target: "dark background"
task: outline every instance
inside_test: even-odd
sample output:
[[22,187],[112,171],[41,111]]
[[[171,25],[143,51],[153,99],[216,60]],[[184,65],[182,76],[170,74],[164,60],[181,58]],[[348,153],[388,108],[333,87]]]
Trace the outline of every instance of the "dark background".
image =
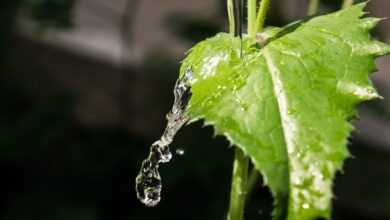
[[[180,148],[185,150],[185,155],[175,155],[173,161],[161,168],[163,180],[163,195],[161,203],[155,208],[147,208],[137,201],[134,189],[134,182],[142,160],[147,156],[150,144],[160,136],[165,125],[165,113],[169,110],[173,100],[172,90],[183,54],[196,42],[226,29],[225,1],[218,0],[10,0],[0,1],[0,219],[10,220],[29,219],[55,220],[162,219],[224,219],[228,207],[233,151],[223,137],[213,137],[213,131],[211,127],[202,128],[201,123],[195,123],[181,130],[172,146],[173,150]],[[338,176],[335,182],[334,220],[390,220],[390,102],[385,99],[361,105],[361,119],[356,125],[358,130],[352,135],[349,148],[355,157],[346,161],[344,172]],[[274,0],[267,23],[274,25],[282,25],[305,16],[307,0]],[[247,219],[270,219],[272,200],[268,189],[258,182],[246,210]],[[384,97],[390,97],[389,57],[378,59],[379,72],[372,78]],[[390,17],[390,2],[385,0],[371,0],[368,9],[375,16]],[[375,37],[390,42],[390,21],[386,20],[374,32]],[[324,13],[336,10],[341,1],[323,0],[320,12]]]

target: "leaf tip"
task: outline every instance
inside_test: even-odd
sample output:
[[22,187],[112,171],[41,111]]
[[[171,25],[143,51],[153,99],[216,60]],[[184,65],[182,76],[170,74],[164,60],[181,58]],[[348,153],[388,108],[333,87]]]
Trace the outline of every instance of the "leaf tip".
[[380,57],[378,56],[383,56],[390,53],[390,46],[389,44],[378,41],[374,41],[371,45],[371,53],[375,56]]
[[358,99],[359,100],[364,101],[369,100],[376,99],[381,97],[376,90],[376,89],[371,86],[366,86],[358,85],[353,83],[342,81],[341,80],[338,84],[338,87],[340,91],[344,94],[352,96]]
[[390,53],[390,45],[387,45],[389,44],[378,41],[375,40],[371,42],[364,45],[363,45],[355,50],[357,54],[363,55],[369,55],[374,57],[378,57],[386,55]]
[[360,27],[366,30],[370,30],[374,28],[380,21],[385,20],[381,18],[368,17],[370,18],[365,18],[361,19]]
[[364,1],[360,3],[356,4],[350,7],[354,7],[359,8],[362,10],[367,7],[367,6],[370,1],[371,0],[366,0],[368,1]]
[[355,16],[360,17],[368,13],[363,10],[367,7],[368,1],[365,2],[359,3],[360,4],[355,4],[350,7],[348,7],[339,11],[334,14],[337,16],[344,15],[348,15],[347,14],[352,16],[355,17]]

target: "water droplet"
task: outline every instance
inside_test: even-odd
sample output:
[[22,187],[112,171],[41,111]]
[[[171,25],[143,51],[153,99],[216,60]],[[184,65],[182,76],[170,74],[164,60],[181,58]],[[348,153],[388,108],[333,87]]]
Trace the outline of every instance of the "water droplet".
[[139,173],[136,179],[136,190],[138,199],[147,206],[152,207],[157,205],[161,199],[162,181],[158,169],[160,164],[169,162],[172,157],[169,147],[175,135],[178,131],[188,120],[186,113],[187,107],[191,94],[189,82],[192,78],[192,70],[188,69],[181,80],[180,78],[176,83],[174,90],[174,103],[171,110],[167,115],[167,125],[160,139],[151,145],[149,155],[143,162]]
[[287,112],[289,115],[293,114],[297,111],[293,108],[289,108]]
[[248,106],[246,103],[241,103],[240,107],[242,111],[247,111],[249,107]]
[[239,106],[242,112],[243,111],[247,111],[249,107],[248,104],[238,97],[236,97],[235,100]]
[[147,206],[151,207],[157,205],[161,198],[161,188],[162,188],[160,175],[158,171],[158,166],[152,167],[150,161],[145,160],[142,165],[140,175],[137,176],[136,181],[136,186],[137,196],[140,200],[143,203]]
[[300,177],[297,177],[293,178],[293,183],[295,186],[299,186],[302,185],[302,181]]
[[176,154],[180,155],[184,155],[185,151],[185,150],[181,148],[177,148],[179,149],[176,149]]

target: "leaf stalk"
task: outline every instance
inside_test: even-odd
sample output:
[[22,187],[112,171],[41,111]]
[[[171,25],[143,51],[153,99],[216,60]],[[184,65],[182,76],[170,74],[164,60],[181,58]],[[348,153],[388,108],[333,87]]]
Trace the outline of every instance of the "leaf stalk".
[[244,220],[244,211],[246,199],[248,183],[248,176],[249,158],[245,156],[241,149],[235,146],[235,155],[233,169],[232,182],[230,198],[230,206],[227,220]]
[[354,1],[352,0],[343,0],[342,9],[348,8],[348,7],[352,6]]
[[227,7],[229,23],[229,33],[232,35],[234,35],[235,25],[234,8],[233,0],[227,0]]
[[257,5],[257,0],[248,0],[248,7],[247,5],[248,13],[248,32],[249,36],[254,37],[255,37],[256,33],[256,23]]
[[265,21],[270,4],[270,0],[262,0],[260,4],[260,5],[257,16],[256,22],[256,26],[255,33],[263,31]]
[[317,14],[319,5],[319,0],[310,0],[308,8],[307,15],[310,16]]
[[259,181],[259,179],[260,175],[258,170],[257,170],[254,166],[250,172],[248,179],[247,193],[247,197],[246,200],[249,201],[252,194],[253,194],[253,189],[254,191],[255,187]]

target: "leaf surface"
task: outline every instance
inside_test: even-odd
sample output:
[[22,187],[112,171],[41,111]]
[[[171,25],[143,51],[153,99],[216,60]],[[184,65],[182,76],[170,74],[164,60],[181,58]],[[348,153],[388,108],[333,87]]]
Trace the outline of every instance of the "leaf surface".
[[189,105],[188,112],[193,121],[203,118],[206,124],[214,126],[216,133],[224,136],[234,145],[242,149],[251,159],[256,168],[262,173],[265,184],[269,186],[275,199],[274,219],[301,220],[310,220],[320,217],[328,219],[331,214],[332,184],[336,172],[341,169],[344,159],[349,156],[347,148],[348,137],[353,128],[349,121],[356,116],[355,107],[360,102],[380,97],[369,80],[369,74],[375,70],[374,58],[390,52],[390,46],[371,39],[369,32],[379,20],[375,18],[362,18],[365,4],[360,4],[338,12],[314,18],[301,24],[298,28],[271,41],[262,48],[257,45],[254,39],[245,38],[242,46],[243,54],[240,58],[241,48],[240,40],[228,34],[219,34],[196,45],[183,62],[181,70],[181,77],[190,69],[194,72],[190,82],[192,95]]

